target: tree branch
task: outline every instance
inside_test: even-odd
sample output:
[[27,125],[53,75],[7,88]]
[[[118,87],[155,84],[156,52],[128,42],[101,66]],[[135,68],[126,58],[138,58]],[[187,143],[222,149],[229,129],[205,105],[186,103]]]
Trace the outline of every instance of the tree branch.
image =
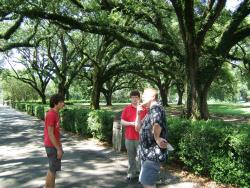
[[23,16],[20,16],[16,22],[15,21],[14,25],[9,28],[4,35],[0,35],[0,38],[2,38],[6,40],[8,40],[11,36],[12,34],[16,32],[16,31],[20,26],[23,21]]
[[[201,25],[201,27],[199,31],[197,33],[197,46],[201,46],[204,40],[205,36],[207,32],[212,26],[216,20],[219,16],[222,10],[225,6],[226,2],[226,0],[219,0],[221,1],[217,1],[216,7],[213,9],[209,10],[209,12],[204,21]],[[213,1],[212,4],[214,3]]]
[[[172,46],[166,46],[161,39],[154,38],[150,35],[132,27],[123,27],[116,25],[107,25],[99,24],[101,23],[95,21],[91,21],[81,22],[73,18],[67,16],[63,16],[58,14],[49,13],[39,10],[25,10],[27,11],[22,11],[16,12],[22,15],[30,18],[33,19],[39,18],[53,20],[53,21],[57,21],[60,23],[65,24],[65,27],[69,25],[68,29],[77,29],[91,33],[93,33],[103,35],[108,35],[112,34],[119,42],[125,45],[131,46],[133,47],[147,49],[159,51],[163,51],[165,53],[172,53],[175,51],[170,47]],[[141,39],[136,41],[131,39],[133,37],[127,34],[131,34],[137,36]],[[126,36],[124,35],[128,36],[130,37],[124,37]]]
[[[250,35],[249,31],[249,27],[245,28],[246,29],[241,29],[237,31],[237,29],[244,19],[249,15],[250,11],[250,4],[249,0],[244,0],[240,5],[239,7],[234,13],[231,20],[232,20],[227,27],[222,35],[218,44],[216,48],[216,50],[219,55],[226,56],[233,45],[234,45],[241,40],[242,40],[242,38]],[[237,39],[235,38],[233,37],[237,37]],[[248,31],[248,35],[247,33]]]
[[181,32],[183,41],[186,41],[186,30],[184,21],[183,8],[181,2],[178,0],[170,0],[174,8],[179,24],[180,32]]

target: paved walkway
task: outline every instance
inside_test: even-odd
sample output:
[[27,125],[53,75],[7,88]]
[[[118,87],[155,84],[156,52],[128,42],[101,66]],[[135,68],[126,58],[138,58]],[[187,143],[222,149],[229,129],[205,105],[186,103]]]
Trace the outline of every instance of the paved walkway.
[[[1,188],[37,188],[42,187],[48,166],[43,144],[43,122],[33,117],[5,106],[0,106],[0,185]],[[65,154],[62,161],[62,171],[58,173],[56,183],[57,187],[64,188],[99,188],[104,187],[133,188],[142,187],[136,182],[129,184],[125,181],[127,164],[127,159],[125,154],[117,153],[108,148],[98,145],[92,140],[82,140],[74,136],[64,133],[62,137],[62,141],[64,148]],[[179,178],[167,173],[165,185],[158,185],[158,187],[171,188],[191,188],[198,187],[196,184],[188,182],[182,182]]]

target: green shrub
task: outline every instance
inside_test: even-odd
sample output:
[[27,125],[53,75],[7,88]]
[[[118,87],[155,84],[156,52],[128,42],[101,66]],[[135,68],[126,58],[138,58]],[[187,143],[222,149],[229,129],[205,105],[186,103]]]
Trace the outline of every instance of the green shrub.
[[11,101],[10,100],[6,100],[5,103],[8,107],[9,106],[11,105]]
[[34,116],[34,108],[33,104],[29,103],[26,103],[25,106],[26,112],[30,115]]
[[99,139],[103,141],[107,141],[110,143],[112,143],[112,130],[113,124],[114,112],[107,111],[101,110],[94,110],[89,113],[88,123],[88,127],[90,132],[93,136],[94,137]]
[[10,102],[11,107],[14,108],[15,108],[15,106],[16,102],[12,100]]
[[50,107],[48,106],[44,106],[44,119],[46,117],[46,113],[49,111]]
[[108,141],[110,144],[112,141],[112,133],[113,123],[114,113],[109,111],[101,110],[89,111],[91,110],[85,109],[80,109],[68,108],[61,111],[61,125],[64,130],[69,131],[74,133],[78,133],[85,136],[90,136],[90,135],[103,141]]
[[180,141],[187,132],[190,126],[191,122],[190,120],[179,118],[168,118],[167,121],[168,136],[168,140],[175,149],[173,153],[173,154],[176,158],[178,156],[176,156],[180,150],[178,144],[179,146]]
[[15,102],[15,107],[16,109],[21,111],[25,111],[25,103],[23,103],[17,102],[16,104]]
[[75,118],[74,111],[71,109],[69,109],[65,108],[65,109],[61,111],[61,126],[65,131],[69,131],[75,133],[76,133],[74,122],[75,122]]
[[244,124],[246,125],[242,125],[236,129],[234,129],[234,130],[230,137],[230,144],[229,142],[230,148],[231,156],[236,159],[242,162],[247,168],[248,166],[248,170],[250,173],[250,124]]
[[217,182],[231,184],[236,184],[242,187],[249,187],[250,185],[250,173],[248,170],[247,172],[246,166],[244,163],[237,161],[228,156],[224,155],[225,156],[216,156],[211,159],[211,168],[210,173],[212,178]]
[[34,115],[38,118],[42,120],[44,120],[44,116],[45,118],[44,113],[45,115],[44,107],[46,106],[42,105],[35,105],[34,108]]
[[85,109],[76,109],[74,110],[75,122],[74,120],[75,131],[79,134],[85,136],[90,136],[90,133],[88,131],[88,115],[90,111],[91,110]]
[[182,139],[179,145],[180,147],[179,155],[181,160],[183,161],[186,166],[197,174],[209,175],[211,165],[211,161],[212,156],[217,155],[219,152],[223,154],[227,152],[227,145],[224,144],[227,142],[229,136],[226,130],[226,125],[224,122],[216,121],[197,121],[192,123],[189,129]]
[[175,118],[168,120],[169,134],[169,140],[175,147],[175,157],[178,157],[183,163],[185,167],[193,171],[197,174],[210,176],[210,177],[218,182],[224,183],[235,184],[242,187],[250,187],[250,125],[248,124],[239,126],[221,121],[196,121],[192,122],[187,120]]

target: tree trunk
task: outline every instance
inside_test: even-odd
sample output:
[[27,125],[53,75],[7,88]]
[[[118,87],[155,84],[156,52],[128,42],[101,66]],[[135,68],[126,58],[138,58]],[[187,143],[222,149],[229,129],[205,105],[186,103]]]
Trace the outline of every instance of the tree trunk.
[[112,106],[112,92],[108,91],[105,93],[103,93],[105,97],[106,101],[106,105],[108,106]]
[[70,99],[69,89],[67,89],[65,93],[65,97],[67,101],[68,100]]
[[187,76],[188,80],[187,85],[187,117],[190,118],[198,119],[199,115],[197,110],[198,105],[197,96],[197,90],[196,79],[197,75],[198,59],[198,55],[195,45],[189,45],[188,49],[187,47],[186,50],[187,63],[186,66]]
[[36,90],[40,97],[42,101],[42,104],[46,104],[46,97],[45,92],[45,88],[42,88],[42,90],[37,89],[33,88]]
[[58,95],[59,93],[62,97],[63,95],[63,98],[65,98],[66,90],[64,83],[62,83],[62,82],[58,84]]
[[198,98],[199,96],[199,108],[200,118],[205,120],[209,119],[209,114],[207,101],[208,91],[209,88],[204,88],[203,90],[199,91]]
[[99,80],[99,79],[94,77],[93,80],[94,78],[93,83],[93,88],[91,96],[91,108],[94,109],[100,109],[100,104],[99,106],[100,100],[100,96],[102,85],[102,84]]
[[178,100],[177,105],[182,105],[183,103],[182,104],[183,99],[183,95],[185,90],[184,88],[184,84],[180,84],[176,83],[176,87],[178,96]]
[[182,105],[183,103],[182,104],[183,98],[183,94],[184,92],[178,89],[177,90],[178,96],[178,100],[177,105]]
[[[221,67],[219,66],[216,67],[210,66],[205,69],[204,70],[204,71],[209,72],[213,72],[213,74],[210,74],[197,85],[199,101],[199,108],[200,118],[205,120],[209,119],[210,116],[209,115],[208,105],[207,104],[208,92],[210,88],[212,83],[215,79],[221,69]],[[199,72],[198,78],[199,77],[201,77],[203,75],[205,75],[205,72]],[[217,63],[221,60],[219,60],[215,58],[214,60],[213,58],[211,62],[217,62]],[[222,66],[222,63],[221,64]]]
[[42,104],[46,104],[46,95],[42,95],[41,97],[42,101]]
[[159,87],[160,94],[162,101],[162,105],[166,107],[169,106],[168,103],[168,88],[167,90],[164,86],[160,86],[162,87]]

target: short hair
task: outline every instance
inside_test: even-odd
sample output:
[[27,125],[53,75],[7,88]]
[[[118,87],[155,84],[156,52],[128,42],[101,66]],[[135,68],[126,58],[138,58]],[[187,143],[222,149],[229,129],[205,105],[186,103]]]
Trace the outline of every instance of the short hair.
[[130,93],[130,97],[134,96],[138,96],[140,99],[140,92],[137,90],[132,90]]
[[158,91],[154,88],[146,88],[145,87],[144,92],[150,92],[154,97],[155,95],[155,100],[158,100]]
[[51,96],[50,101],[50,107],[53,108],[54,108],[55,104],[56,105],[60,102],[64,102],[64,97],[62,95],[58,94],[55,94]]

